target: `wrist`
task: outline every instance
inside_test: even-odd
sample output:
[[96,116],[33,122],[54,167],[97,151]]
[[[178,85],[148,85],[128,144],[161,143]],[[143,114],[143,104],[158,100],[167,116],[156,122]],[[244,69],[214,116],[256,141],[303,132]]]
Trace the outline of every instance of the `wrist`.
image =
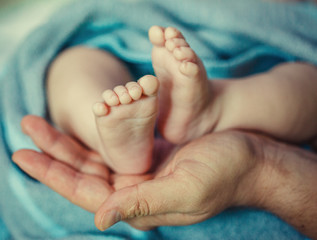
[[[250,133],[247,137],[248,145],[247,143],[248,148],[247,150],[250,154],[247,155],[248,159],[247,158],[248,166],[244,172],[239,179],[236,190],[233,200],[233,206],[258,207],[262,205],[265,200],[266,192],[266,188],[263,184],[263,177],[267,178],[270,174],[264,173],[268,170],[264,160],[265,158],[263,148],[265,145],[262,140],[262,139]],[[266,185],[269,183],[265,181]]]
[[[273,207],[273,203],[277,202],[282,190],[283,192],[286,185],[287,187],[294,176],[289,175],[292,170],[288,169],[288,164],[285,164],[289,159],[288,155],[292,155],[291,147],[274,141],[266,137],[250,134],[248,136],[250,144],[249,145],[249,151],[253,153],[248,156],[250,157],[249,162],[251,162],[250,166],[241,177],[238,185],[235,197],[235,206],[244,206],[260,208],[269,210]],[[296,173],[296,168],[292,172]]]
[[276,215],[297,229],[302,233],[314,238],[317,237],[316,223],[317,215],[317,190],[316,186],[317,180],[317,156],[300,148],[280,143],[268,139],[261,143],[262,155],[253,174],[251,174],[247,183],[244,187],[249,188],[245,202],[241,202],[245,206],[251,206],[266,210]]

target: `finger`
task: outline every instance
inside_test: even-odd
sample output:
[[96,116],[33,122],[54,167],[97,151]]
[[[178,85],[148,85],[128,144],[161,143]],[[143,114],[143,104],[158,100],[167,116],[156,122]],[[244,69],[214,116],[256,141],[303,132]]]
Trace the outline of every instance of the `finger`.
[[76,169],[86,173],[91,174],[97,175],[108,179],[109,175],[109,170],[102,164],[100,156],[96,153],[89,151],[70,137],[57,131],[57,130],[48,124],[43,118],[35,116],[29,115],[22,119],[21,125],[24,132],[31,137],[34,142],[41,150],[59,160],[71,166]]
[[191,192],[186,184],[179,184],[179,179],[176,179],[173,174],[164,177],[149,181],[122,189],[114,193],[105,201],[96,214],[95,219],[95,223],[98,229],[103,230],[108,228],[119,221],[131,219],[137,217],[142,217],[146,216],[181,212],[186,209],[183,207],[187,205],[186,197]]
[[96,212],[99,207],[102,203],[113,190],[107,183],[106,181],[98,177],[83,174],[60,162],[51,158],[45,154],[36,152],[32,150],[21,150],[14,153],[12,157],[13,161],[27,173],[34,178],[38,180],[46,185],[73,203],[91,212]]
[[154,177],[150,174],[140,175],[122,175],[114,174],[112,175],[111,175],[109,180],[110,180],[115,191],[117,191],[126,187],[129,187],[151,179]]

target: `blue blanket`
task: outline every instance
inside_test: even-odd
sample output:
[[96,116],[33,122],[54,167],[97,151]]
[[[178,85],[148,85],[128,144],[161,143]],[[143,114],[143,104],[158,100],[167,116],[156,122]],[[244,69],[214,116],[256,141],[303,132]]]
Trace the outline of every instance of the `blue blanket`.
[[0,75],[0,161],[0,217],[4,224],[0,223],[0,230],[3,234],[4,238],[8,238],[6,228],[14,239],[106,239],[140,239],[280,239],[304,239],[304,237],[287,224],[270,213],[253,209],[230,209],[215,217],[199,224],[182,227],[161,227],[149,232],[143,232],[135,230],[124,223],[120,223],[103,233],[98,231],[94,226],[93,215],[73,205],[42,184],[32,179],[15,166],[11,160],[11,153],[22,148],[37,149],[29,138],[23,135],[20,128],[20,121],[27,113],[47,117],[45,89],[45,76],[47,67],[57,54],[64,49],[78,44],[108,50],[126,62],[133,75],[137,77],[153,72],[151,64],[151,45],[147,38],[147,31],[151,25],[175,26],[181,29],[190,44],[203,60],[210,78],[235,77],[243,76],[267,70],[278,63],[290,61],[305,61],[317,65],[317,7],[309,3],[273,3],[257,0],[142,0],[99,0],[77,1],[54,14],[51,20],[31,34],[20,47]]

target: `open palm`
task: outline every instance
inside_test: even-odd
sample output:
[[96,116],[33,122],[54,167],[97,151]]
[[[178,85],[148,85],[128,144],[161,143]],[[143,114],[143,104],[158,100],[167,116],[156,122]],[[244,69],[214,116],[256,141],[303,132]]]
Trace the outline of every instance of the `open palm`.
[[254,168],[255,162],[250,153],[249,145],[245,143],[244,135],[239,133],[219,134],[211,134],[183,146],[174,146],[163,140],[157,140],[153,154],[156,165],[151,174],[143,175],[120,175],[113,173],[106,167],[98,154],[84,147],[77,141],[68,136],[57,131],[43,119],[35,116],[26,116],[22,122],[22,127],[25,132],[44,153],[39,153],[32,150],[21,150],[15,153],[13,159],[23,170],[75,204],[89,211],[96,213],[95,222],[97,227],[103,230],[121,220],[125,220],[133,226],[140,229],[147,229],[155,226],[166,225],[185,225],[200,222],[220,212],[226,208],[239,203],[236,194],[242,178]]

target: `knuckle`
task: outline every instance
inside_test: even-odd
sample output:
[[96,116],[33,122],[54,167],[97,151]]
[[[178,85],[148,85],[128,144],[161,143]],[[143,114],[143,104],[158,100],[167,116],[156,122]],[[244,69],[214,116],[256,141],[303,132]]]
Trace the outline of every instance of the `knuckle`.
[[71,188],[69,192],[69,196],[68,198],[70,202],[76,204],[78,199],[81,198],[81,187],[83,186],[84,182],[84,178],[83,174],[78,172],[74,172],[73,175],[76,184]]
[[135,188],[135,192],[136,196],[135,197],[135,201],[131,208],[129,209],[127,213],[127,217],[128,219],[130,218],[141,217],[150,215],[150,206],[147,200],[146,200],[142,194],[138,185],[136,185]]

